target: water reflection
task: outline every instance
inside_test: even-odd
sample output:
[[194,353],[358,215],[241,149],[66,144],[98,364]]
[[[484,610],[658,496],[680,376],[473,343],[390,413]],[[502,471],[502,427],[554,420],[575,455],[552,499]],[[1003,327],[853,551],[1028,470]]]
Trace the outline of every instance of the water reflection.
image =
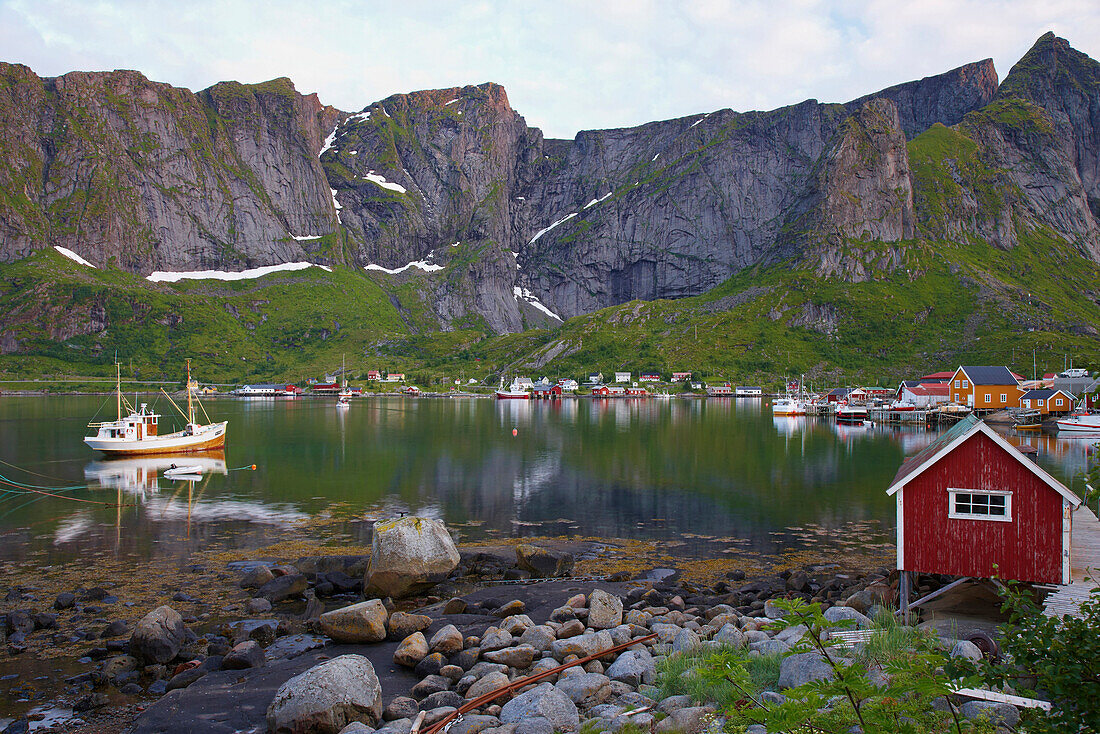
[[[0,412],[0,459],[49,477],[54,486],[87,484],[72,496],[102,505],[44,496],[0,499],[0,530],[7,540],[0,553],[21,555],[41,541],[72,552],[98,547],[114,548],[140,556],[179,552],[219,539],[243,546],[273,541],[286,525],[313,516],[338,502],[362,514],[354,532],[369,533],[367,519],[400,512],[425,513],[451,522],[464,537],[558,533],[681,540],[686,534],[744,538],[754,549],[775,550],[778,530],[815,523],[827,529],[862,520],[881,523],[884,535],[892,529],[894,509],[884,492],[902,460],[927,445],[938,433],[914,426],[842,425],[813,417],[774,417],[766,400],[725,399],[508,401],[363,398],[341,412],[327,400],[219,400],[207,409],[232,423],[227,455],[94,460],[79,442],[84,419],[95,411],[96,399],[4,398]],[[1010,441],[1037,446],[1037,461],[1069,485],[1088,464],[1095,439],[1011,436]],[[167,481],[161,474],[171,464],[203,466],[202,480],[186,483]],[[256,462],[260,471],[237,471]]]

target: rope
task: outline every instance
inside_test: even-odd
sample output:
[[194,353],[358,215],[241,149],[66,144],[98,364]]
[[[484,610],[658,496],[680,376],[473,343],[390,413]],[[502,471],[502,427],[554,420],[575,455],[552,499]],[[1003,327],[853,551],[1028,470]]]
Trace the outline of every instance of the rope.
[[257,470],[257,466],[258,465],[254,464],[247,465],[228,469],[227,471],[253,470]]

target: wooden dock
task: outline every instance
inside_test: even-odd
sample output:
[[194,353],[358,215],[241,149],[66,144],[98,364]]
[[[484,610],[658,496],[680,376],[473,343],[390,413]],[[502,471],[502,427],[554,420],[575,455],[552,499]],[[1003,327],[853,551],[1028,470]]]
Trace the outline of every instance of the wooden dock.
[[1083,502],[1073,514],[1071,537],[1071,584],[1060,586],[1044,600],[1043,611],[1049,616],[1079,616],[1081,604],[1088,599],[1093,590],[1100,585],[1100,520]]

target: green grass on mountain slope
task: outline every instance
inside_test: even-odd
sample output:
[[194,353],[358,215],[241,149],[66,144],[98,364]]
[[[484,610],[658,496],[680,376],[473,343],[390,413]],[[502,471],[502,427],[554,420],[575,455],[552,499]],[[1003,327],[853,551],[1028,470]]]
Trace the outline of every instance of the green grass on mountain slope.
[[[0,267],[0,307],[5,314],[2,329],[8,352],[14,339],[21,352],[0,357],[0,370],[9,375],[66,374],[97,375],[112,373],[115,356],[144,379],[178,378],[185,358],[192,357],[204,381],[301,380],[337,366],[345,352],[351,364],[365,364],[364,352],[378,352],[391,342],[404,340],[413,330],[430,326],[419,293],[403,285],[388,291],[363,272],[337,268],[330,273],[317,268],[234,282],[196,281],[154,285],[133,274],[114,269],[92,269],[81,267],[49,249],[27,259]],[[398,355],[382,367],[405,369],[416,364]],[[106,320],[106,331],[93,326]]]

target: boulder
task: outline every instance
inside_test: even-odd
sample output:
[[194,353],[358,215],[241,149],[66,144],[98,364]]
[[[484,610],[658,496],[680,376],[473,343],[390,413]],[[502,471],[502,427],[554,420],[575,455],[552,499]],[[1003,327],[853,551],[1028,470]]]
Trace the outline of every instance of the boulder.
[[826,620],[835,623],[844,620],[850,620],[855,623],[845,627],[852,629],[855,628],[866,629],[872,626],[872,622],[870,618],[853,608],[846,606],[833,606],[826,610],[823,615]]
[[493,671],[486,674],[480,678],[469,687],[465,693],[465,697],[472,700],[506,685],[510,682],[508,676],[502,672]]
[[387,705],[382,714],[383,721],[391,721],[404,718],[413,719],[419,713],[420,709],[419,705],[415,699],[405,696],[397,696]]
[[588,626],[594,629],[610,629],[623,623],[623,604],[621,599],[601,589],[596,589],[590,594],[589,603]]
[[381,596],[400,598],[425,589],[445,579],[458,565],[460,557],[452,539],[442,522],[430,518],[416,517],[404,517],[376,522],[374,526],[371,561],[364,578],[365,589]]
[[176,657],[187,638],[187,631],[180,614],[168,606],[161,606],[145,615],[138,623],[130,639],[130,650],[133,655],[147,664],[161,664],[166,663]]
[[247,640],[233,647],[225,656],[222,661],[222,668],[228,670],[247,669],[261,667],[265,661],[264,649],[254,640]]
[[1020,714],[1014,705],[1005,703],[982,701],[969,701],[959,706],[959,713],[968,720],[987,720],[996,727],[1005,727],[1014,731],[1020,720]]
[[655,665],[653,660],[649,653],[644,651],[628,650],[620,655],[608,668],[606,673],[611,680],[623,682],[635,688],[644,683],[652,683],[656,676]]
[[303,734],[307,732],[321,734],[336,734],[348,724],[357,721],[373,726],[379,721],[383,710],[380,684],[370,660],[360,655],[344,655],[323,662],[288,680],[279,688],[268,708],[266,715],[269,731],[275,734]]
[[736,648],[745,647],[746,641],[744,632],[735,625],[731,623],[727,623],[720,628],[713,638],[713,640],[719,643],[732,646]]
[[503,706],[499,717],[502,724],[519,723],[539,717],[546,719],[554,729],[561,730],[574,731],[579,728],[579,714],[576,704],[566,695],[549,683],[543,683],[513,699]]
[[491,662],[503,664],[516,669],[526,669],[532,664],[535,654],[535,649],[527,645],[520,645],[515,647],[511,647],[483,653],[483,657],[487,660]]
[[669,715],[658,723],[654,730],[656,733],[674,732],[678,734],[698,734],[707,730],[713,718],[712,712],[709,708],[699,706],[679,708],[671,711]]
[[257,595],[266,599],[273,604],[295,597],[301,596],[308,587],[308,582],[305,576],[298,574],[290,574],[273,578],[258,589]]
[[514,639],[512,634],[497,627],[488,627],[482,636],[480,646],[484,658],[485,653],[510,647],[514,644]]
[[517,566],[530,572],[537,577],[546,578],[567,576],[574,566],[574,559],[571,553],[550,549],[543,548],[530,544],[521,544],[516,547]]
[[412,688],[410,692],[413,697],[419,700],[427,697],[434,693],[450,690],[451,684],[450,680],[434,674],[426,677]]
[[701,644],[699,636],[690,629],[684,628],[679,631],[675,636],[672,643],[671,653],[690,653],[698,650]]
[[442,613],[446,615],[461,614],[466,613],[468,606],[466,601],[459,597],[454,597],[447,601],[443,608]]
[[432,620],[427,615],[414,614],[398,611],[389,616],[387,626],[389,633],[389,640],[394,641],[403,640],[414,633],[422,631],[430,627]]
[[389,615],[382,601],[374,599],[320,614],[319,621],[322,632],[337,642],[346,643],[371,643],[385,641],[387,634],[386,624]]
[[557,682],[556,687],[576,704],[585,708],[605,702],[610,696],[612,691],[609,677],[602,674],[588,672],[564,676]]
[[765,616],[769,619],[778,619],[787,616],[788,613],[782,609],[770,599],[765,601],[764,608]]
[[782,660],[778,682],[778,689],[794,688],[814,680],[828,680],[834,677],[833,669],[818,652],[807,652],[787,656]]
[[259,589],[276,577],[266,565],[257,565],[244,573],[239,582],[240,587],[246,589]]
[[538,625],[526,629],[519,638],[520,645],[529,645],[539,652],[549,650],[556,637],[553,631],[549,626],[543,625]]
[[439,652],[448,657],[457,653],[463,649],[464,642],[462,634],[454,625],[448,624],[436,632],[429,641],[429,648],[431,652]]
[[393,655],[393,661],[397,664],[410,668],[414,667],[429,654],[428,644],[422,632],[417,631],[406,637],[399,645]]
[[960,657],[976,662],[982,660],[983,656],[981,650],[973,643],[968,640],[957,640],[950,651],[950,657]]

